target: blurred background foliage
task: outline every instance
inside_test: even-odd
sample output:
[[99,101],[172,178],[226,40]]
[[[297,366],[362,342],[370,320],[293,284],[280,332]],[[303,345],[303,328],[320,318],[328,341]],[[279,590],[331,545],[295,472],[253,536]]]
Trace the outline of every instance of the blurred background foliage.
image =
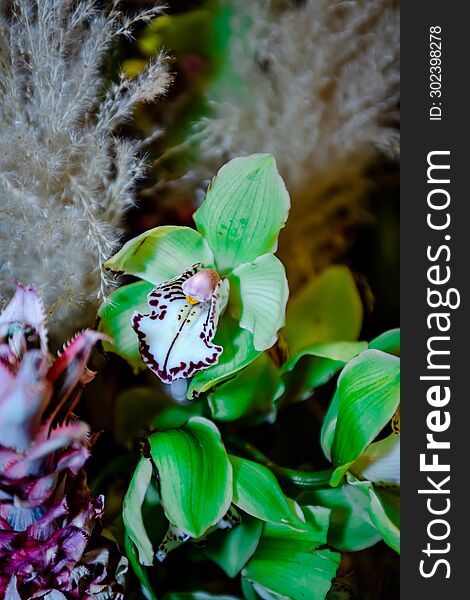
[[[138,203],[127,214],[125,240],[161,224],[192,225],[192,216],[212,173],[233,154],[272,150],[292,197],[293,208],[285,231],[281,232],[279,256],[286,265],[292,298],[288,306],[288,322],[296,317],[292,302],[301,302],[302,293],[319,280],[330,265],[340,264],[348,266],[360,298],[360,314],[346,314],[346,324],[359,329],[350,339],[368,340],[399,324],[398,203],[399,167],[396,148],[398,97],[387,89],[389,103],[371,95],[369,102],[377,105],[376,111],[365,109],[369,119],[378,121],[376,129],[358,140],[349,153],[336,157],[349,142],[340,137],[328,150],[328,157],[308,172],[310,161],[299,163],[292,148],[282,146],[297,165],[296,170],[275,151],[279,146],[256,148],[256,138],[238,149],[232,139],[218,154],[210,149],[208,127],[220,117],[217,112],[224,99],[253,94],[252,103],[257,103],[256,89],[247,89],[246,66],[233,61],[233,36],[252,44],[253,14],[247,2],[196,1],[174,0],[167,5],[166,13],[141,28],[134,38],[116,48],[107,67],[111,79],[121,67],[133,77],[162,48],[167,54],[174,82],[165,98],[157,104],[140,105],[134,121],[123,127],[120,134],[140,138],[150,166],[138,192]],[[100,374],[87,390],[81,411],[95,429],[103,429],[88,467],[92,491],[106,492],[108,525],[122,541],[121,503],[146,435],[155,428],[183,424],[191,415],[209,414],[207,405],[200,401],[188,405],[178,402],[184,394],[169,396],[150,371],[136,376],[124,361],[96,356],[94,366]],[[329,466],[318,443],[322,422],[337,383],[334,378],[299,402],[284,402],[274,423],[258,419],[216,423],[224,434],[235,434],[253,444],[279,466],[316,470]],[[337,580],[329,596],[330,600],[395,598],[399,597],[398,556],[382,542],[366,550],[343,554]],[[230,579],[196,547],[187,545],[170,554],[151,574],[160,597],[175,591],[204,590],[209,593],[241,596],[238,579]],[[387,49],[389,62],[396,64],[398,27],[390,15],[398,11],[394,2],[357,3],[349,40],[354,45],[355,28],[362,24],[366,37],[380,34],[379,20],[393,21],[397,44]],[[269,15],[258,34],[270,38],[262,28],[282,20],[286,14],[309,9],[318,10],[318,20],[332,18],[323,2],[262,2],[258,3]],[[302,137],[303,123],[299,112],[296,129],[284,131],[283,138]],[[360,60],[360,42],[356,48],[345,48],[345,61]],[[262,53],[256,56],[257,68],[265,74],[272,67]],[[137,0],[124,3],[129,12],[151,3]],[[345,320],[337,311],[350,304],[329,305],[333,319]],[[357,81],[358,93],[373,86],[364,70],[364,82]],[[377,140],[381,127],[387,130],[388,145]],[[136,580],[130,597],[141,598]],[[279,98],[295,98],[295,88]],[[307,158],[316,154],[314,149],[305,148]],[[273,110],[271,120],[279,117],[281,110]],[[327,22],[319,24],[325,29],[335,29]],[[357,128],[367,129],[367,125],[358,120]],[[168,598],[186,597],[173,593]],[[260,145],[267,145],[258,135]],[[384,87],[389,83],[384,74]]]

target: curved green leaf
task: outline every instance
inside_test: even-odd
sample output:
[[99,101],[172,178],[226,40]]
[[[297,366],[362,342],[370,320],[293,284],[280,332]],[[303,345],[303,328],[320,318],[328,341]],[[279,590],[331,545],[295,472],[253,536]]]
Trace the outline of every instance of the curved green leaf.
[[340,376],[338,383],[339,406],[335,431],[331,453],[333,462],[338,467],[332,477],[331,484],[337,485],[348,468],[359,456],[375,438],[394,414],[399,404],[400,363],[398,357],[375,350],[366,350],[347,364]]
[[236,377],[225,382],[215,388],[208,396],[207,400],[214,419],[225,421],[233,421],[246,416],[269,415],[273,413],[273,403],[279,384],[279,379],[277,367],[267,353],[263,353],[252,363],[240,372]]
[[256,550],[261,534],[263,525],[261,521],[253,518],[248,515],[243,515],[241,523],[228,531],[223,531],[212,533],[205,549],[205,554],[222,568],[229,577],[235,577],[245,565]]
[[283,181],[278,172],[274,158],[267,154],[254,154],[246,157],[235,158],[221,168],[209,186],[205,199],[195,214],[194,219],[198,230],[205,238],[214,254],[217,267],[224,274],[241,264],[253,261],[259,256],[277,250],[277,240],[280,229],[284,226],[290,206],[289,196]]
[[213,255],[204,238],[196,231],[188,227],[172,226],[161,226],[150,230],[128,241],[119,252],[105,262],[105,268],[114,272],[121,274],[133,275],[154,284],[162,283],[175,277],[194,264],[200,262],[206,267],[213,267]]
[[[315,388],[325,384],[349,361],[367,348],[367,342],[344,342],[319,343],[310,345],[299,352],[283,365],[280,373],[288,387],[295,386],[301,399],[308,397]],[[292,376],[287,375],[292,372]]]
[[[339,550],[351,552],[361,550],[370,547],[382,539],[381,535],[372,524],[367,512],[369,505],[369,499],[360,492],[356,495],[356,501],[352,503],[350,497],[344,493],[347,484],[335,488],[330,488],[306,492],[298,498],[299,503],[305,503],[319,505],[331,509],[331,519],[328,534],[328,543]],[[354,489],[349,490],[354,493]]]
[[237,321],[225,313],[221,319],[213,343],[222,346],[224,350],[220,356],[218,364],[202,371],[199,371],[192,380],[188,388],[187,395],[188,399],[193,399],[229,378],[255,360],[261,354],[253,347],[253,335],[247,330],[240,328]]
[[376,488],[371,482],[365,481],[360,481],[350,474],[347,477],[348,484],[345,488],[345,492],[352,502],[360,502],[361,506],[363,505],[363,499],[358,499],[361,493],[367,498],[369,505],[367,512],[371,522],[376,528],[386,543],[399,554],[400,550],[400,495],[399,488],[383,489]]
[[396,356],[400,356],[400,329],[397,328],[387,331],[380,335],[370,342],[369,347],[371,349],[375,349],[392,354]]
[[335,433],[339,406],[339,392],[336,390],[327,412],[323,421],[321,432],[320,441],[323,452],[327,459],[331,461],[331,450]]
[[149,486],[152,473],[152,466],[151,461],[145,458],[141,458],[135,470],[123,501],[122,517],[127,535],[136,547],[138,552],[139,562],[143,565],[152,566],[154,556],[153,547],[145,528],[142,513],[142,508],[147,490]]
[[202,591],[196,591],[194,592],[172,592],[164,595],[162,600],[239,600],[236,596],[222,595],[215,595]]
[[273,254],[265,254],[252,262],[243,264],[238,267],[231,273],[230,278],[231,285],[239,294],[241,307],[240,322],[241,327],[250,331],[253,335],[255,349],[262,351],[267,349],[274,345],[277,339],[277,332],[285,323],[285,312],[289,291],[284,266]]
[[257,587],[270,593],[294,600],[324,600],[340,563],[341,555],[329,550],[316,550],[315,548],[326,543],[330,511],[319,507],[309,509],[307,506],[304,510],[308,521],[317,527],[302,533],[280,525],[265,524],[264,531],[256,552],[243,570],[242,575]]
[[146,368],[140,356],[137,336],[131,326],[131,318],[134,311],[148,313],[147,295],[154,287],[147,282],[141,281],[120,287],[111,293],[108,298],[100,307],[98,311],[99,324],[98,330],[107,335],[113,340],[113,344],[103,340],[103,347],[106,352],[114,352],[126,360],[136,372]]
[[299,506],[284,495],[277,480],[270,470],[262,465],[246,459],[230,455],[229,457],[233,467],[233,503],[247,513],[261,520],[272,523],[285,524],[298,529],[305,529],[305,520]]
[[199,538],[210,526],[215,525],[226,513],[232,501],[232,467],[225,450],[219,432],[213,423],[201,417],[192,417],[183,428],[157,432],[149,438],[151,456],[159,475],[162,506],[169,521],[194,538]]
[[387,544],[398,553],[400,553],[400,498],[398,489],[380,489],[376,487],[370,487],[371,502],[370,509],[371,519]]
[[289,300],[287,307],[286,327],[282,330],[292,355],[296,355],[301,350],[315,343],[330,341],[348,341],[357,339],[361,330],[363,311],[360,296],[353,278],[348,268],[343,266],[333,266],[326,270],[318,277],[312,281],[298,294]]
[[126,534],[124,537],[124,547],[128,558],[134,572],[138,578],[144,592],[144,597],[150,600],[158,600],[157,596],[154,593],[147,575],[146,568],[140,564],[136,551],[136,547]]

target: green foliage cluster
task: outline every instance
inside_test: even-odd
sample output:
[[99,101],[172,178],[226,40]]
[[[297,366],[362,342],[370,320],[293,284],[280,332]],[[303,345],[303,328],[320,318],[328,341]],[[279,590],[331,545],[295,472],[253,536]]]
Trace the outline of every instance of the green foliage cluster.
[[[161,226],[130,241],[107,264],[108,269],[140,279],[116,290],[100,310],[100,329],[115,341],[105,348],[122,356],[138,371],[145,368],[131,323],[133,312],[149,312],[146,297],[154,287],[174,278],[195,263],[216,270],[229,288],[213,342],[224,348],[217,364],[199,371],[188,383],[185,402],[162,404],[152,388],[132,388],[120,394],[117,405],[116,438],[131,449],[141,430],[151,430],[127,491],[122,512],[128,556],[146,597],[157,598],[151,574],[178,546],[194,546],[203,557],[217,564],[229,578],[239,578],[239,588],[245,600],[286,598],[322,600],[327,596],[341,561],[341,553],[362,550],[382,540],[399,552],[399,330],[389,331],[370,342],[358,341],[362,324],[362,304],[352,273],[344,266],[332,266],[287,302],[288,290],[283,264],[275,257],[277,237],[287,218],[290,199],[271,155],[255,155],[231,161],[220,170],[195,216],[196,228]],[[320,446],[329,468],[309,471],[277,465],[240,435],[238,425],[251,426],[275,422],[281,410],[320,393],[332,394],[319,439],[312,435],[311,444]],[[211,598],[204,592],[167,594],[166,598]],[[189,348],[193,335],[181,328],[177,333],[183,356],[186,335]]]

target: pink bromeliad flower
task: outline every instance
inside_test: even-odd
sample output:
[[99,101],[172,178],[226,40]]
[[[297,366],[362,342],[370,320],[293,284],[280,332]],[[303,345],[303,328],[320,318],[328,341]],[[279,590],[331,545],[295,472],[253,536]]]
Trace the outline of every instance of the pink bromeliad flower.
[[127,562],[118,553],[115,544],[101,536],[99,518],[103,511],[104,497],[93,499],[89,493],[83,468],[94,440],[87,425],[76,418],[71,412],[79,399],[83,386],[91,380],[94,374],[86,368],[86,363],[96,342],[102,335],[90,330],[78,334],[64,349],[63,353],[54,360],[48,352],[43,308],[34,288],[18,285],[15,295],[0,316],[0,597],[12,600],[31,598],[66,599],[123,598],[122,581]]

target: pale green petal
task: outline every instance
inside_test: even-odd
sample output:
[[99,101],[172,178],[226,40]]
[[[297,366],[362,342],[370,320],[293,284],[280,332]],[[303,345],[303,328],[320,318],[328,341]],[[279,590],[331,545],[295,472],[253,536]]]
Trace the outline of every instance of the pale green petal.
[[142,507],[152,474],[152,466],[150,460],[145,458],[141,458],[132,477],[128,490],[123,501],[123,506],[122,515],[126,533],[137,548],[140,564],[149,566],[153,564],[153,548],[144,525],[142,513]]
[[287,280],[284,267],[280,261],[272,254],[265,254],[252,262],[241,265],[234,270],[230,277],[230,281],[239,298],[241,312],[240,317],[240,326],[253,333],[254,345],[256,350],[262,351],[269,348],[275,344],[278,330],[285,325],[285,309],[289,293]]
[[227,379],[252,362],[261,354],[255,349],[253,343],[253,335],[247,330],[240,328],[237,321],[225,313],[221,319],[213,342],[221,346],[224,350],[220,356],[218,364],[203,371],[199,371],[194,377],[189,385],[187,395],[188,399],[193,399]]
[[398,553],[400,553],[400,499],[398,490],[389,489],[380,489],[372,486],[370,489],[371,502],[370,507],[370,513],[372,521],[380,533],[387,544]]
[[235,456],[229,455],[233,470],[233,480],[234,488],[233,503],[245,512],[261,520],[272,523],[285,524],[300,530],[306,530],[305,519],[298,505],[284,495],[276,478],[269,469],[255,462]]
[[253,518],[248,515],[243,515],[241,523],[229,531],[223,531],[212,533],[208,539],[208,543],[205,549],[205,554],[222,568],[229,577],[235,577],[245,565],[256,549],[260,538],[263,526],[260,520]]
[[155,432],[149,439],[151,456],[159,475],[161,503],[167,517],[171,523],[194,538],[199,538],[212,526],[216,524],[228,511],[232,498],[232,467],[227,455],[219,432],[213,423],[201,417],[193,417],[183,428]]
[[268,353],[263,353],[253,362],[234,377],[217,386],[209,394],[207,399],[213,418],[222,421],[233,421],[245,417],[250,417],[270,420],[274,415],[275,408],[274,403],[280,383],[277,367]]
[[188,227],[172,226],[162,226],[150,230],[128,241],[119,252],[109,259],[105,264],[105,268],[117,273],[133,275],[154,284],[162,283],[175,277],[196,263],[200,263],[205,267],[213,267],[213,255],[204,238],[196,231]]
[[338,390],[336,390],[323,421],[320,440],[322,449],[327,459],[331,462],[331,449],[333,442],[335,431],[338,414],[339,404],[339,395]]
[[372,442],[395,413],[399,403],[400,387],[400,362],[397,357],[377,350],[366,350],[349,362],[343,370],[338,381],[339,405],[335,432],[331,452],[333,462],[337,467],[331,481],[331,485],[337,485],[348,468]]
[[253,584],[257,591],[263,593],[263,597],[287,598],[293,600],[324,600],[340,563],[341,554],[325,549],[315,549],[326,543],[330,511],[321,507],[304,507],[304,513],[311,527],[302,533],[285,526],[266,523],[258,548],[242,572],[243,577]]
[[375,349],[395,355],[400,357],[400,329],[396,328],[385,332],[374,339],[369,343],[369,349]]
[[360,498],[361,492],[368,500],[368,505],[364,508],[370,521],[374,526],[388,545],[397,552],[400,553],[400,495],[399,488],[385,489],[378,488],[368,481],[359,481],[353,475],[348,473],[347,478],[348,485],[344,487],[345,493],[352,502],[364,507],[363,499]]
[[134,312],[138,311],[144,313],[148,313],[147,294],[152,290],[153,285],[145,281],[140,281],[135,283],[123,286],[112,292],[107,299],[100,307],[98,311],[99,325],[97,329],[112,338],[113,343],[103,341],[103,349],[108,352],[114,352],[126,360],[131,365],[135,372],[146,368],[140,356],[138,338],[131,325],[131,319]]
[[250,262],[263,254],[276,252],[278,233],[286,221],[290,206],[289,196],[284,183],[278,172],[274,158],[267,154],[254,154],[246,157],[235,158],[221,168],[209,186],[206,197],[194,217],[197,228],[205,238],[214,254],[217,268],[225,274],[240,264]]
[[[305,492],[297,499],[300,504],[312,504],[332,509],[330,525],[328,532],[328,543],[339,550],[351,552],[366,549],[381,540],[381,536],[372,523],[368,513],[370,503],[369,496],[364,494],[361,490],[347,484],[337,487]],[[347,488],[349,495],[344,492]],[[355,498],[351,502],[351,496]]]

